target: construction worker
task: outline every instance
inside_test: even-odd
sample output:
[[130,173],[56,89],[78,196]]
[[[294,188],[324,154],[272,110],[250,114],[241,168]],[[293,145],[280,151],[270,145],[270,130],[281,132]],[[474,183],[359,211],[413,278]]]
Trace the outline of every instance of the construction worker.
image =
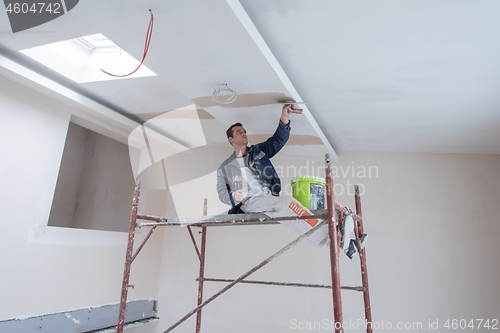
[[[270,160],[274,156],[284,147],[290,136],[290,113],[301,113],[302,109],[295,109],[292,104],[284,104],[278,126],[274,134],[264,142],[248,146],[248,140],[246,131],[241,123],[233,124],[226,132],[229,143],[234,147],[234,153],[220,165],[217,171],[217,189],[220,201],[231,206],[230,214],[243,213],[262,212],[271,217],[302,215],[311,215],[310,211],[294,198],[289,196],[279,196],[281,189],[280,179]],[[281,221],[281,223],[300,233],[310,230],[318,220]],[[321,247],[329,241],[326,225],[309,236],[308,240],[316,246]]]

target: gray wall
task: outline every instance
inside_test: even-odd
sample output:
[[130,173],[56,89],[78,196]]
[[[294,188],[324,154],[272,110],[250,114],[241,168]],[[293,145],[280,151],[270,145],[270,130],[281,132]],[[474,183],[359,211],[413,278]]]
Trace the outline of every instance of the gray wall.
[[49,222],[49,226],[71,227],[76,228],[115,231],[127,231],[134,185],[134,181],[128,153],[128,147],[124,144],[82,127],[73,123],[70,123]]

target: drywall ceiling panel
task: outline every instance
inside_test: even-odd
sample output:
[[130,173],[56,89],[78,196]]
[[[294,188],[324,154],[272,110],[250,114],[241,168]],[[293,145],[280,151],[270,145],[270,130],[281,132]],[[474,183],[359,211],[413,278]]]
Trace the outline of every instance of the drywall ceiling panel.
[[91,91],[102,94],[108,99],[113,101],[115,105],[142,119],[150,119],[162,113],[184,107],[193,104],[190,99],[159,77],[138,78],[129,80],[123,80],[96,82],[81,85]]
[[[145,63],[157,76],[152,77],[72,84],[72,89],[98,96],[114,109],[131,114],[144,121],[154,119],[164,113],[196,103],[200,108],[209,107],[219,111],[206,111],[226,127],[229,119],[244,122],[251,133],[272,135],[279,118],[282,106],[278,104],[268,104],[291,99],[290,94],[261,51],[226,1],[220,0],[207,2],[191,0],[166,4],[162,1],[148,1],[141,3],[130,0],[112,1],[89,0],[81,3],[63,17],[20,34],[0,33],[0,43],[15,54],[22,49],[100,32],[134,57],[141,60],[146,29],[150,19],[149,8],[153,10],[154,18],[153,36]],[[236,102],[228,108],[212,102],[213,91],[225,82],[240,96]],[[316,135],[305,116],[296,116],[293,129],[295,135]],[[226,144],[223,130],[221,135],[205,128],[205,132],[214,134],[215,139],[207,138],[213,144]],[[27,61],[19,53],[17,61]],[[124,72],[115,74],[124,74],[131,69],[124,68]],[[50,75],[50,69],[44,73]]]
[[[500,153],[500,94],[500,63],[496,60],[500,50],[500,40],[495,32],[500,31],[500,22],[495,15],[500,9],[499,1],[482,1],[480,5],[469,1],[383,1],[333,2],[313,0],[305,2],[287,1],[241,0],[242,5],[332,144],[340,150],[458,152]],[[176,109],[208,97],[225,81],[240,95],[277,93],[286,95],[290,94],[225,0],[203,1],[188,0],[180,2],[119,0],[106,1],[88,0],[79,3],[74,9],[57,19],[26,31],[11,34],[5,11],[0,14],[0,50],[15,53],[23,49],[100,32],[139,60],[142,56],[145,34],[149,19],[149,7],[153,10],[155,21],[153,37],[145,64],[159,76],[107,82],[65,85],[85,96],[93,96],[112,109],[138,115],[143,119],[150,119],[162,112]],[[20,54],[18,61],[27,61]]]
[[[275,91],[286,93],[285,89],[260,52],[232,12],[225,1],[187,1],[167,3],[160,1],[153,1],[140,5],[134,1],[120,1],[120,9],[117,11],[116,1],[90,1],[83,2],[81,7],[70,12],[90,22],[95,30],[98,30],[128,52],[138,58],[142,56],[145,30],[149,21],[149,6],[153,11],[155,19],[153,35],[145,64],[158,75],[158,80],[163,81],[165,89],[155,88],[155,83],[140,79],[129,80],[122,85],[129,85],[128,90],[132,93],[120,100],[122,104],[131,99],[137,107],[146,110],[169,110],[181,107],[171,96],[176,94],[171,89],[190,99],[210,95],[226,80],[237,93],[255,93]],[[94,92],[101,91],[104,95],[109,90],[117,89],[110,81],[97,84],[86,84],[85,88]],[[131,92],[136,85],[142,86],[142,90],[149,89],[149,98],[143,98],[140,94]],[[110,12],[118,12],[113,16],[108,16]],[[96,6],[100,7],[101,11],[95,11]],[[128,89],[122,86],[121,91]]]
[[311,111],[335,149],[341,150],[500,153],[500,65],[498,58],[500,51],[500,21],[497,16],[500,6],[499,1],[395,1],[391,0],[346,2],[332,1],[287,1],[241,0],[241,3]]

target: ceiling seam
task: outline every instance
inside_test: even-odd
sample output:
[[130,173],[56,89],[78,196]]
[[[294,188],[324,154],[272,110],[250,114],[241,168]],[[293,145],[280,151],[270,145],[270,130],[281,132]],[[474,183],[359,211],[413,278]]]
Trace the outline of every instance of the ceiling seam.
[[[239,1],[240,0],[226,0],[226,1],[238,19],[262,53],[280,80],[296,102],[303,102],[300,96],[280,64],[274,55],[251,19]],[[337,161],[338,157],[335,151],[306,105],[300,107],[303,109],[303,113],[309,121],[311,125],[322,141],[330,153],[332,158]]]

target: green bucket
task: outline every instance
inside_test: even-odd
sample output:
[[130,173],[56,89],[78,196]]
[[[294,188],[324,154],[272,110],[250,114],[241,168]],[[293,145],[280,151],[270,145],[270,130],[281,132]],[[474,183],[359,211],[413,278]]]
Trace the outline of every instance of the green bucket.
[[304,206],[311,210],[321,209],[325,209],[326,205],[326,184],[324,179],[319,177],[302,176],[300,177],[295,177],[291,182],[292,187],[293,191],[293,197],[299,201]]

